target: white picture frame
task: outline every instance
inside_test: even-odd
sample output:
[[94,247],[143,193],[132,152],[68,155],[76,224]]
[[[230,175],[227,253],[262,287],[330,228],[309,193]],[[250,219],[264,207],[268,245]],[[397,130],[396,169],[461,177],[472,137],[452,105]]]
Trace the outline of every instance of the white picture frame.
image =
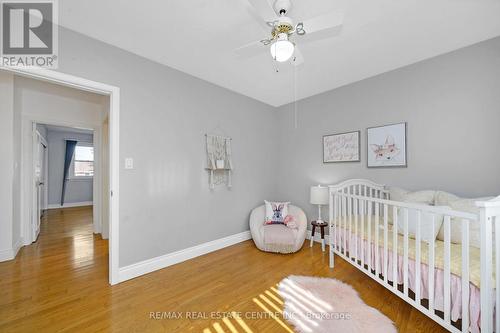
[[361,153],[360,150],[360,143],[361,131],[353,131],[351,132],[327,135],[323,136],[323,163],[332,163],[355,162],[360,162]]
[[400,123],[368,128],[367,129],[367,168],[373,168],[396,167],[407,167],[407,122]]

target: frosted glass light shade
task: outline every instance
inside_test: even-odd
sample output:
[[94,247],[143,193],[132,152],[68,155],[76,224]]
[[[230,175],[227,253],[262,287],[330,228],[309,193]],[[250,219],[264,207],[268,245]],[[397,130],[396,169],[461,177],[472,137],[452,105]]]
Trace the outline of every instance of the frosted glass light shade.
[[329,202],[329,191],[328,187],[323,187],[319,185],[317,186],[312,186],[310,190],[310,203],[312,204],[323,205],[327,205]]
[[281,62],[288,61],[286,60],[290,59],[294,52],[294,44],[287,40],[278,40],[271,45],[270,50],[272,56],[276,61]]

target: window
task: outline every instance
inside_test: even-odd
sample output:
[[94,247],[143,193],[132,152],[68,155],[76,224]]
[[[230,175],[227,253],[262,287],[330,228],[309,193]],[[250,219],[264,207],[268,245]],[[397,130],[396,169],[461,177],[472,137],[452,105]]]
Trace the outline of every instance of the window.
[[72,169],[74,178],[87,177],[93,177],[94,173],[94,148],[92,144],[84,143],[78,143],[75,149]]

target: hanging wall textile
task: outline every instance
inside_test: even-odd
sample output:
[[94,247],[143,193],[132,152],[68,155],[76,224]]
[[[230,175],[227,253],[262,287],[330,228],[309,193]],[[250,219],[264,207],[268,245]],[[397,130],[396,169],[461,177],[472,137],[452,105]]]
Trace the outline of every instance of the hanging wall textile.
[[233,166],[231,156],[231,138],[217,135],[206,134],[207,160],[207,169],[209,172],[209,183],[210,189],[214,189],[216,185],[226,184],[227,187],[232,187],[231,179]]

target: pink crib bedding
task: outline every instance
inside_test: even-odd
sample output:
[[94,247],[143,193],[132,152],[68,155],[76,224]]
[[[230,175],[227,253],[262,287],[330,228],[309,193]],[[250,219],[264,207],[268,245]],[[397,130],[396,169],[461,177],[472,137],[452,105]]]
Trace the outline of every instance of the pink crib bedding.
[[[469,282],[469,318],[470,324],[469,329],[471,333],[480,332],[480,288]],[[461,277],[451,273],[450,283],[451,295],[451,301],[450,316],[452,321],[456,321],[461,318],[462,308],[462,284]],[[444,270],[435,267],[434,278],[434,310],[444,311]],[[420,290],[422,299],[428,299],[428,270],[429,268],[427,264],[421,262],[420,269]],[[361,254],[361,238],[357,235],[353,233],[349,233],[350,237],[345,240],[347,248],[350,253],[355,253],[355,242],[357,242],[358,255]],[[416,281],[415,280],[415,260],[408,258],[408,287],[415,292]],[[388,256],[387,279],[392,282],[394,280],[393,271],[393,254],[392,250],[388,248]],[[398,254],[397,273],[397,283],[402,285],[404,272],[403,265],[403,255]],[[344,244],[345,232],[344,228],[337,227],[337,250],[343,249]],[[372,270],[375,270],[376,258],[375,245],[372,240],[371,245],[371,253],[370,262]],[[363,238],[363,254],[364,264],[368,264],[368,241]],[[383,273],[384,252],[383,247],[379,246],[379,272]]]

